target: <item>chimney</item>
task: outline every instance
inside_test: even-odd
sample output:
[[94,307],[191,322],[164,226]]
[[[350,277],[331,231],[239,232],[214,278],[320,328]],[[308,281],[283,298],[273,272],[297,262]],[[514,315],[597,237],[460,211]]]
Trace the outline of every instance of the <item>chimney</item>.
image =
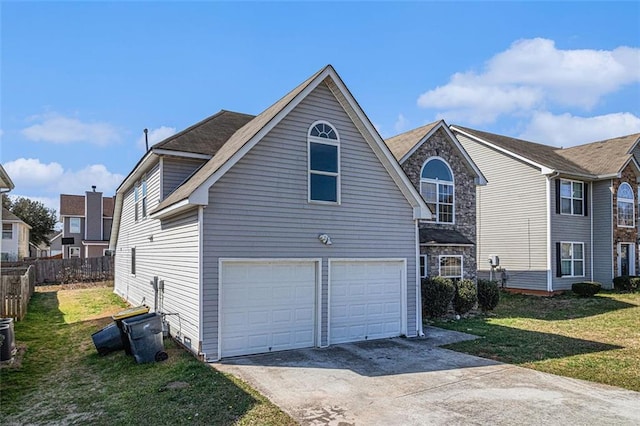
[[91,187],[94,193],[95,191],[96,193],[96,185],[92,185]]

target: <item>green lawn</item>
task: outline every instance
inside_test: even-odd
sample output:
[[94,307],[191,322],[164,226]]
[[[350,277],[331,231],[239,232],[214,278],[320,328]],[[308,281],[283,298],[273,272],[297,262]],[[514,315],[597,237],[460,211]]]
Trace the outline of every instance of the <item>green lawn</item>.
[[436,326],[461,331],[480,336],[480,339],[445,346],[450,349],[555,374],[617,386],[640,392],[640,293],[626,294],[603,293],[591,298],[580,298],[570,295],[549,298],[501,293],[500,305],[488,315],[481,315],[456,321],[438,320],[432,323]]
[[295,424],[292,419],[247,385],[199,361],[169,340],[164,341],[170,359],[162,363],[136,364],[133,358],[120,352],[102,356],[97,355],[90,336],[111,321],[111,315],[126,306],[112,291],[111,287],[95,287],[83,289],[36,292],[29,305],[27,317],[15,325],[16,339],[21,351],[17,364],[0,368],[0,424],[81,424],[106,425],[151,424],[155,425],[194,424],[284,425]]

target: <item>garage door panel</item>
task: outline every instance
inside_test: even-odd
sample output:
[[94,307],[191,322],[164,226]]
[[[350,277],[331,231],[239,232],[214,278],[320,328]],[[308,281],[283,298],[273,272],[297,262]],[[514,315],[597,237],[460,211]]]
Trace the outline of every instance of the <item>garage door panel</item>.
[[338,343],[396,336],[400,335],[402,330],[402,286],[404,262],[400,261],[348,261],[332,260],[330,268],[329,332],[330,343]]
[[222,357],[250,354],[313,346],[315,341],[316,263],[312,261],[248,261],[246,262],[223,262],[222,267],[220,340]]

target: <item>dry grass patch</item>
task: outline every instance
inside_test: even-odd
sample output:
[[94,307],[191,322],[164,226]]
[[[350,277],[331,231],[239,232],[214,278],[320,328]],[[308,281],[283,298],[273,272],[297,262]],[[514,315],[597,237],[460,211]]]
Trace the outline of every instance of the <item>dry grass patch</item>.
[[23,355],[19,362],[0,370],[0,415],[3,424],[67,424],[118,425],[141,424],[170,425],[187,423],[196,424],[260,424],[285,425],[294,424],[292,419],[247,385],[204,364],[169,340],[164,340],[169,359],[165,362],[139,365],[130,357],[121,352],[102,357],[97,354],[90,335],[111,322],[111,315],[127,306],[113,293],[111,287],[93,286],[69,289],[62,286],[39,288],[33,298],[26,319],[16,324],[16,339]]

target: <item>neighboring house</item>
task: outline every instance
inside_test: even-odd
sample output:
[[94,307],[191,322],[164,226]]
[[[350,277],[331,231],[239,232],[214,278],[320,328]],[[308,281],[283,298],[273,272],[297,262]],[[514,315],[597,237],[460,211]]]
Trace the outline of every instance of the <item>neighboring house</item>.
[[30,243],[30,257],[35,258],[43,258],[52,257],[58,255],[62,253],[62,245],[61,243],[62,231],[55,231],[47,235],[47,237],[49,240],[49,244],[42,242],[38,245]]
[[31,226],[26,223],[8,210],[2,207],[2,245],[0,249],[0,259],[3,261],[17,261],[29,257],[29,234]]
[[486,179],[445,123],[441,120],[390,138],[385,141],[416,189],[420,192],[433,214],[433,219],[419,223],[420,250],[420,271],[422,277],[433,276],[441,276],[453,279],[476,279],[476,186],[486,184]]
[[210,361],[225,357],[404,335],[417,336],[422,328],[417,258],[417,220],[432,218],[428,208],[334,69],[326,66],[256,117],[223,111],[152,147],[118,188],[110,247],[115,250],[115,291],[133,304],[145,303],[166,314],[171,334],[196,354]]
[[63,226],[60,244],[64,259],[76,257],[83,258],[104,256],[108,249],[113,216],[114,202],[114,197],[103,197],[101,192],[96,192],[96,187],[92,186],[92,191],[87,191],[84,196],[60,194],[60,220]]
[[[2,165],[0,163],[0,197],[4,194],[10,192],[15,187],[14,184],[9,176],[6,172]],[[3,240],[4,239],[0,238],[0,257],[4,257],[3,252],[4,254],[4,247]],[[5,210],[4,208],[0,208],[0,223],[3,223],[2,218],[3,220],[3,214]]]
[[487,260],[492,256],[499,256],[500,268],[506,268],[506,287],[542,294],[548,294],[569,289],[577,281],[598,281],[608,288],[612,288],[612,278],[625,274],[635,275],[638,270],[638,232],[636,216],[640,150],[638,134],[562,149],[453,125],[449,127],[488,179],[488,184],[477,191],[478,217],[477,221],[478,241],[479,275],[486,277],[492,272]]

